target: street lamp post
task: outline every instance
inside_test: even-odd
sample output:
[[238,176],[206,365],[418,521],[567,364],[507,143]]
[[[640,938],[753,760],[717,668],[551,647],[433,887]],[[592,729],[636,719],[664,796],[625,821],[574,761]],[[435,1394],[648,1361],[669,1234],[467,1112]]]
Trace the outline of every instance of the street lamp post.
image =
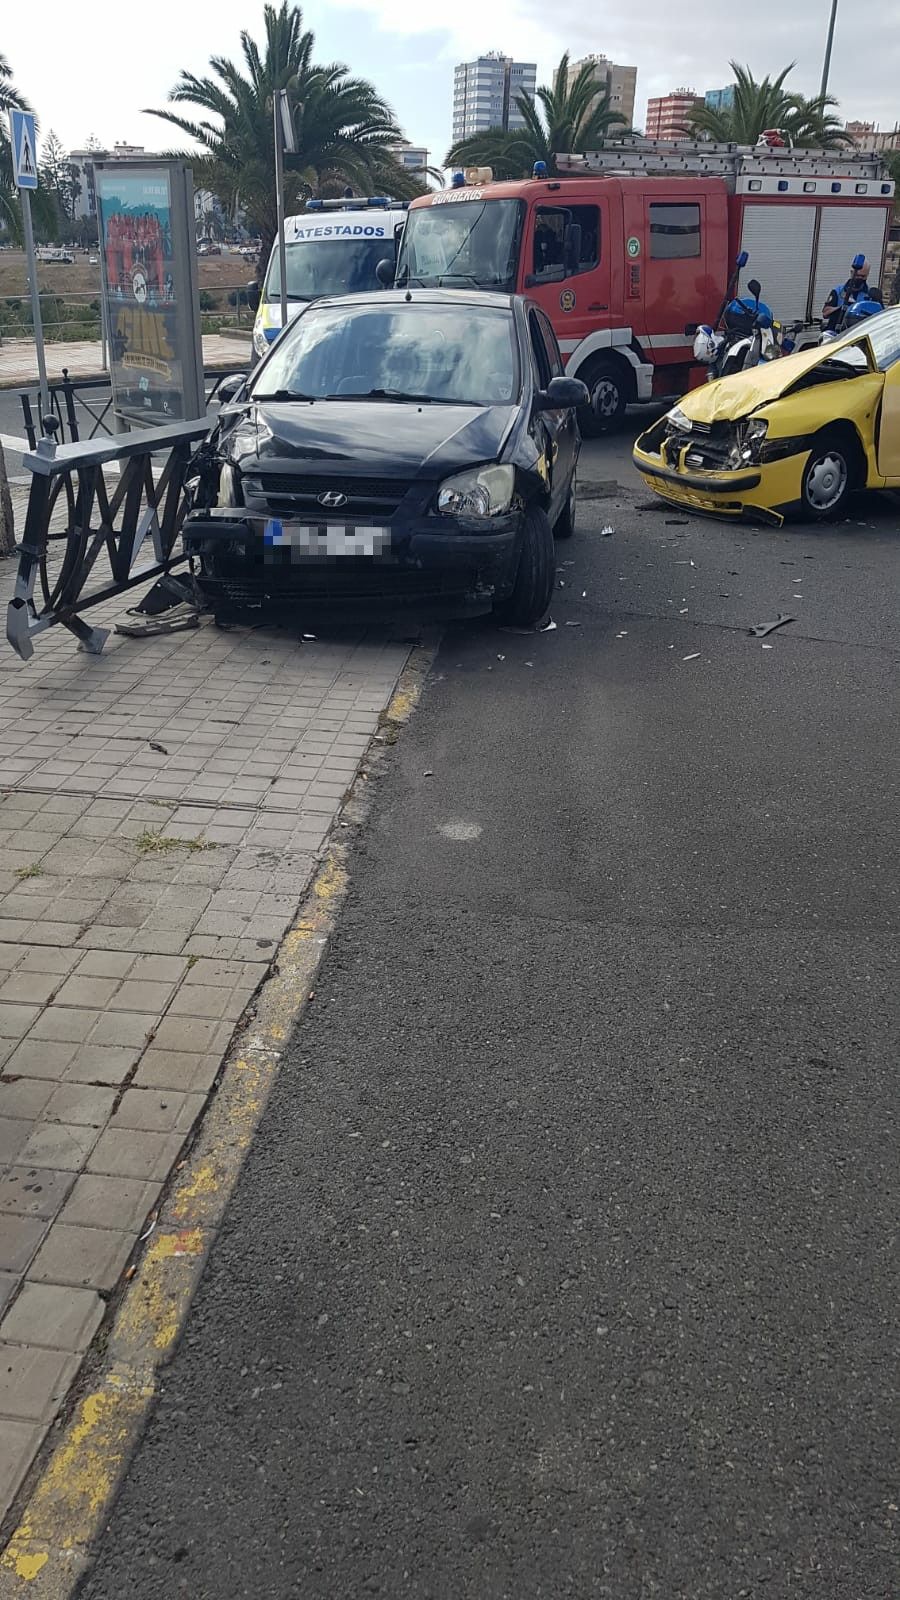
[[832,0],[830,17],[822,75],[820,94],[823,98],[827,93],[838,2],[838,0]]

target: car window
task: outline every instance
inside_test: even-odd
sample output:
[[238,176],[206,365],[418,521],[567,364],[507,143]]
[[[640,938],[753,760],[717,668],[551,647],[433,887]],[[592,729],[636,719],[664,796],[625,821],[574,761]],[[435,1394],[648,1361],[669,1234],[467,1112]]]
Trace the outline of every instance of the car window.
[[540,327],[552,377],[564,376],[564,364],[555,334],[549,321],[543,313],[537,311],[536,316]]
[[878,369],[885,371],[900,360],[900,314],[894,309],[878,314],[867,321],[865,331],[869,339]]
[[577,224],[581,230],[581,241],[575,273],[586,272],[596,267],[600,261],[601,229],[600,209],[596,206],[575,206],[540,207],[536,209],[533,242],[532,276],[537,281],[557,281],[565,269],[565,235],[568,224]]
[[529,331],[536,385],[540,390],[545,390],[550,382],[551,368],[541,327],[536,312],[532,310],[529,314]]
[[294,320],[258,370],[250,387],[251,398],[304,396],[315,399],[407,397],[476,405],[509,404],[516,401],[521,390],[512,313],[509,308],[478,305],[448,297],[447,304],[386,294],[373,301],[350,304],[314,303]]
[[701,207],[695,203],[651,203],[649,207],[650,255],[652,259],[681,259],[699,257],[701,253]]

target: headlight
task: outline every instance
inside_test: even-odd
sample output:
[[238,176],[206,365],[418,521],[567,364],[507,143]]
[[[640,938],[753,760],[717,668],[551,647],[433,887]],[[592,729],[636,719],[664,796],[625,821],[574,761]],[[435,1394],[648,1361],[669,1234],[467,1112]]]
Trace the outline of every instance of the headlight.
[[439,490],[437,504],[439,512],[446,515],[485,518],[501,515],[509,510],[513,497],[515,476],[513,466],[487,466],[467,471],[445,481]]
[[753,464],[760,464],[762,446],[767,436],[769,424],[766,419],[751,419],[746,426],[743,444],[741,450],[741,458],[743,462]]
[[255,324],[252,336],[252,345],[255,354],[261,357],[265,355],[269,347],[263,328],[259,323]]
[[216,504],[220,507],[229,507],[241,504],[240,483],[239,472],[228,462],[222,464],[219,470],[219,486]]
[[692,428],[692,420],[677,406],[668,413],[667,420],[677,428],[682,431],[690,432]]

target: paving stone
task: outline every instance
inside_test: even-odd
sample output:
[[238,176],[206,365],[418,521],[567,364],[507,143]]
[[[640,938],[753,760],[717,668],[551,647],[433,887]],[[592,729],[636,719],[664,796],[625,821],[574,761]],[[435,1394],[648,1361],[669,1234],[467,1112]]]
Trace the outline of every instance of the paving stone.
[[160,1183],[144,1181],[134,1178],[86,1173],[78,1177],[59,1219],[61,1223],[86,1227],[139,1232],[160,1191]]
[[9,1165],[18,1160],[31,1135],[31,1125],[23,1120],[0,1116],[0,1166]]
[[79,1353],[87,1349],[104,1315],[105,1303],[93,1289],[58,1286],[36,1282],[26,1282],[11,1309],[0,1324],[0,1340],[15,1344]]
[[210,1089],[221,1068],[222,1055],[213,1053],[181,1052],[164,1049],[150,1048],[143,1057],[132,1081],[133,1087],[169,1089],[205,1093]]
[[54,1089],[42,1112],[43,1121],[50,1123],[60,1123],[95,1128],[104,1126],[110,1117],[117,1095],[116,1087],[99,1087],[95,1085],[73,1082],[63,1084]]
[[63,1352],[7,1343],[0,1345],[0,1414],[9,1418],[48,1423],[54,1418],[78,1369],[79,1360]]
[[62,1043],[30,1038],[20,1043],[11,1056],[5,1068],[7,1076],[15,1074],[59,1082],[78,1053],[78,1046],[73,1043]]
[[0,1180],[0,1212],[22,1216],[53,1219],[73,1184],[74,1174],[69,1171],[47,1169],[23,1165],[10,1167]]
[[89,1125],[70,1125],[54,1122],[43,1122],[36,1125],[19,1157],[20,1165],[32,1164],[45,1168],[76,1172],[83,1167],[98,1137],[97,1128]]
[[47,1220],[9,1215],[0,1215],[0,1270],[14,1274],[17,1278],[25,1271],[47,1232]]
[[0,971],[9,972],[16,968],[23,958],[23,951],[18,944],[0,943]]
[[108,1127],[100,1136],[88,1160],[88,1168],[90,1172],[122,1177],[164,1181],[177,1158],[184,1140],[182,1132],[169,1134],[119,1127]]
[[4,1272],[0,1271],[0,1315],[5,1310],[14,1292],[18,1287],[21,1280],[18,1274]]
[[153,1043],[155,1048],[198,1053],[222,1053],[227,1048],[233,1029],[228,1022],[221,1023],[211,1019],[173,1017],[167,1016],[162,1021],[156,1031]]
[[158,1020],[158,1014],[127,1011],[115,1012],[110,1011],[100,1016],[91,1034],[90,1044],[125,1047],[144,1045],[153,1032]]
[[62,974],[32,972],[20,970],[10,976],[0,990],[0,1003],[9,1002],[42,1005],[48,1002],[56,990],[64,980]]
[[78,1049],[65,1071],[64,1078],[67,1083],[118,1085],[123,1083],[140,1057],[141,1049],[139,1045],[128,1047],[99,1045],[92,1042]]
[[165,1134],[175,1132],[187,1134],[202,1111],[206,1097],[201,1093],[188,1094],[169,1090],[157,1090],[132,1087],[126,1090],[112,1118],[110,1127],[145,1131]]
[[98,1010],[64,1006],[55,1004],[48,1007],[38,1016],[29,1032],[29,1039],[82,1044],[102,1019],[102,1013]]
[[182,1015],[205,1019],[216,1019],[236,1022],[248,1005],[253,991],[246,983],[230,989],[223,986],[184,985],[175,996],[167,1014],[171,1018]]
[[46,1435],[48,1425],[14,1421],[0,1418],[0,1517],[6,1514]]
[[89,950],[79,958],[76,953],[77,964],[76,973],[79,978],[99,977],[124,979],[133,966],[135,958],[130,952],[95,950]]
[[21,964],[20,971],[45,972],[67,974],[75,967],[79,959],[79,951],[69,948],[61,948],[50,946],[41,946],[28,950]]
[[151,982],[132,978],[125,981],[109,1002],[109,1009],[114,1010],[131,1011],[161,1015],[170,1001],[175,983],[167,982]]
[[0,1111],[5,1117],[18,1118],[29,1122],[34,1121],[42,1115],[54,1091],[53,1082],[44,1079],[20,1077],[13,1081],[4,1081],[0,1086]]
[[78,971],[65,981],[57,996],[57,1003],[64,1006],[92,1008],[98,1011],[107,1005],[115,994],[120,985],[121,979],[113,976],[84,976]]
[[39,1008],[35,1005],[15,1004],[0,1004],[0,1038],[21,1040],[40,1016]]
[[103,1227],[88,1227],[57,1222],[52,1223],[44,1241],[31,1264],[28,1274],[30,1280],[56,1284],[92,1287],[104,1293],[109,1293],[119,1280],[136,1241],[136,1231],[123,1232]]

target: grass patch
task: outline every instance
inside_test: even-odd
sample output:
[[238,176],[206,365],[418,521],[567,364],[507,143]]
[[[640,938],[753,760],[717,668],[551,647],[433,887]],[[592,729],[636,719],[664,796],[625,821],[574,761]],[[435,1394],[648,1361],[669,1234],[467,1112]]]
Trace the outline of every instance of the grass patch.
[[33,863],[30,865],[17,869],[15,874],[16,878],[20,881],[39,877],[43,875],[41,867],[37,864]]
[[135,840],[138,850],[141,854],[159,853],[179,849],[195,852],[216,849],[217,843],[198,838],[186,839],[171,837],[145,829]]

